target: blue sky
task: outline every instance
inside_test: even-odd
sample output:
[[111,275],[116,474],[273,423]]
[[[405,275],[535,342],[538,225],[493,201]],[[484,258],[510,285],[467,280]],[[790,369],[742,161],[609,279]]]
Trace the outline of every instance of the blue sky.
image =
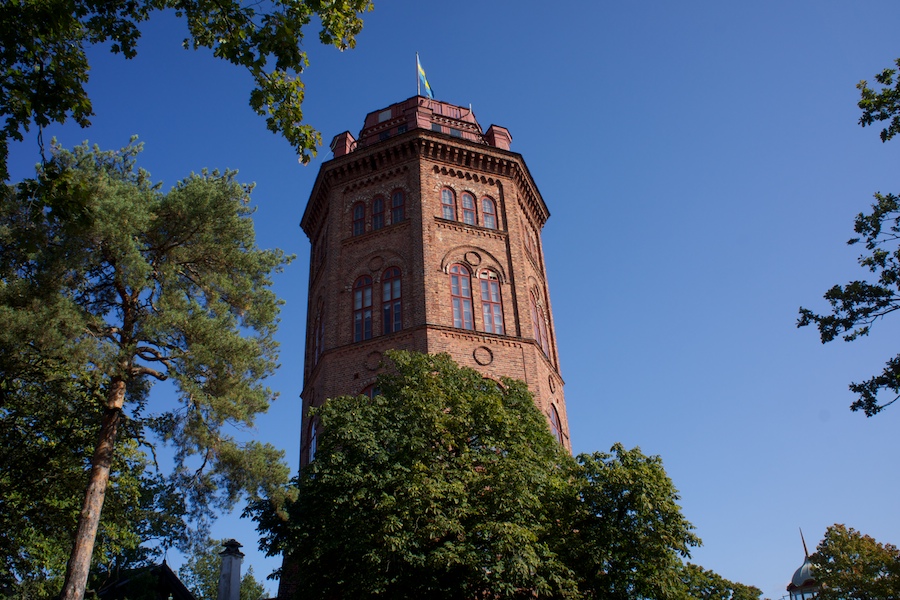
[[[574,2],[564,6],[504,1],[444,3],[376,2],[353,52],[319,46],[314,32],[308,33],[307,118],[327,141],[346,129],[357,135],[366,113],[414,95],[416,50],[439,100],[472,107],[483,128],[495,123],[509,129],[552,213],[543,240],[574,451],[608,450],[616,440],[660,456],[681,494],[683,511],[704,541],[692,561],[779,598],[804,556],[797,529],[802,527],[811,549],[831,523],[846,523],[882,541],[900,543],[897,513],[900,405],[871,420],[849,410],[848,382],[867,379],[894,353],[900,320],[884,321],[865,340],[822,346],[814,329],[795,329],[798,306],[824,310],[824,290],[863,275],[849,246],[854,215],[867,208],[875,191],[900,191],[897,163],[900,142],[881,144],[876,128],[859,128],[856,83],[891,65],[900,52],[895,39],[900,7],[897,2]],[[106,148],[122,147],[134,133],[146,143],[141,164],[167,186],[202,167],[239,169],[241,181],[254,182],[259,244],[296,253],[298,258],[277,280],[277,292],[286,300],[280,332],[282,368],[270,383],[282,396],[258,425],[257,435],[284,448],[293,466],[297,465],[309,243],[297,226],[322,157],[302,168],[286,141],[269,133],[247,105],[251,82],[243,70],[180,46],[186,28],[171,15],[158,15],[148,23],[136,59],[127,61],[100,48],[92,50],[91,94],[96,112],[92,128],[51,127],[66,147],[87,139]],[[279,565],[256,554],[253,525],[229,516],[218,523],[215,534],[239,538],[258,576]],[[34,134],[10,150],[13,179],[29,176],[39,156]]]

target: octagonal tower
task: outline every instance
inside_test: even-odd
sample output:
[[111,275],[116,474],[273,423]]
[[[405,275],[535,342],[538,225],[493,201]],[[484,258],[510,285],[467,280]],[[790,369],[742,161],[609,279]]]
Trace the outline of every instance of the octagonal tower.
[[357,139],[347,132],[337,135],[330,146],[335,157],[322,164],[300,224],[312,243],[304,375],[301,467],[309,462],[315,450],[317,424],[309,416],[309,409],[334,396],[375,392],[374,384],[384,350],[401,349],[450,354],[459,364],[474,368],[490,378],[511,377],[526,381],[557,440],[570,451],[571,447],[540,233],[550,214],[521,155],[510,151],[511,137],[507,129],[493,125],[484,132],[471,110],[418,96],[368,114]]

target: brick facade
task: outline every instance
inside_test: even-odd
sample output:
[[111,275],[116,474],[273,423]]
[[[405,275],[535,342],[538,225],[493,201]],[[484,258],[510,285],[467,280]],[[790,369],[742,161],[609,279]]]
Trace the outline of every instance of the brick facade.
[[[332,396],[361,393],[374,383],[383,351],[394,348],[450,354],[457,362],[497,379],[505,375],[526,381],[544,415],[559,414],[561,444],[571,449],[540,232],[550,214],[521,156],[509,150],[511,136],[507,129],[493,125],[484,133],[471,110],[417,96],[368,115],[358,140],[347,131],[335,137],[331,146],[335,157],[322,165],[300,224],[312,243],[306,352],[304,374],[301,466],[309,460],[311,433],[308,410]],[[399,268],[402,312],[399,331],[384,333],[383,279],[391,268]],[[449,269],[469,274],[471,321],[455,328]],[[492,278],[500,292],[503,333],[487,333],[483,315],[481,279]],[[365,281],[371,280],[371,314],[359,320],[370,327],[371,338],[354,340],[354,285]],[[444,214],[443,191],[448,190],[455,201],[454,214]],[[402,193],[402,218],[393,211],[397,193]],[[484,198],[492,202],[494,212],[485,222]],[[475,208],[464,215],[463,194]]]

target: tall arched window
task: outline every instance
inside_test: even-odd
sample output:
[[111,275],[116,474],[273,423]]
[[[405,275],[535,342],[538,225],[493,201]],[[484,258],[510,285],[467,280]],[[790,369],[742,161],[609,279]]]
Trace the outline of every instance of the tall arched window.
[[479,273],[481,292],[481,297],[484,325],[484,331],[489,333],[504,334],[503,317],[500,288],[498,275],[494,271],[484,270]]
[[375,396],[380,395],[380,388],[375,384],[370,384],[361,391],[359,395],[364,395],[373,400]]
[[533,324],[534,337],[545,354],[549,357],[549,342],[543,310],[537,301],[533,291],[530,295],[530,301],[531,313]]
[[550,359],[550,348],[546,317],[541,306],[538,306],[539,318],[539,324],[541,331],[541,346],[544,353]]
[[313,365],[317,364],[324,350],[324,305],[320,302],[317,309],[313,332]]
[[462,265],[456,264],[450,267],[451,298],[453,314],[453,326],[457,328],[468,329],[474,329],[472,314],[471,278],[470,273],[466,267]]
[[391,223],[394,224],[401,222],[405,219],[405,194],[403,190],[395,190],[392,195],[391,206]]
[[363,234],[365,231],[365,205],[363,202],[359,202],[353,205],[353,218],[352,235],[357,236]]
[[386,334],[398,331],[402,328],[401,272],[398,267],[391,267],[384,272],[382,276],[382,303],[383,333]]
[[372,279],[368,276],[363,276],[358,279],[354,285],[354,341],[356,342],[372,338]]
[[493,200],[485,196],[482,200],[482,210],[483,226],[487,228],[496,229],[498,228],[496,211],[496,207]]
[[383,197],[379,196],[373,200],[372,217],[372,230],[378,230],[384,227],[385,221],[385,202]]
[[313,419],[310,424],[309,429],[308,459],[307,464],[314,460],[317,448],[317,436],[318,424],[316,419]]
[[563,438],[562,427],[558,412],[555,406],[552,404],[550,405],[549,418],[550,428],[553,435],[556,439],[558,443],[563,444]]
[[461,197],[461,201],[463,214],[463,222],[470,225],[477,225],[477,220],[476,209],[474,196],[466,192],[464,192]]
[[442,218],[450,220],[456,220],[456,201],[454,192],[448,188],[444,188],[441,193],[442,213]]

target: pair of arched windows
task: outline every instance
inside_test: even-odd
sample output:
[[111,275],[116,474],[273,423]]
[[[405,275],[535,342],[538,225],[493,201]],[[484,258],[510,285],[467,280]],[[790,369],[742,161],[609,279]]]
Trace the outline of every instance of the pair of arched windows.
[[487,228],[498,229],[498,222],[496,206],[494,200],[486,196],[481,199],[480,210],[476,202],[475,196],[468,192],[462,192],[458,208],[455,192],[449,188],[443,188],[441,192],[442,218],[449,220],[460,220],[469,225],[480,225]]
[[[455,328],[474,330],[473,299],[470,270],[465,266],[460,264],[454,264],[449,269],[453,323]],[[483,331],[490,333],[505,334],[499,278],[495,272],[485,269],[478,273],[482,314]]]
[[[405,192],[399,189],[392,192],[389,200],[381,195],[376,195],[371,204],[371,230],[375,231],[381,229],[387,225],[399,223],[405,219]],[[366,203],[361,201],[354,204],[352,210],[352,236],[358,236],[366,232],[367,212]]]
[[[396,267],[390,267],[382,275],[381,282],[381,317],[383,334],[393,333],[402,329],[402,301],[401,270]],[[353,338],[354,342],[371,339],[373,335],[374,301],[374,287],[372,277],[365,275],[357,279],[353,288]]]

